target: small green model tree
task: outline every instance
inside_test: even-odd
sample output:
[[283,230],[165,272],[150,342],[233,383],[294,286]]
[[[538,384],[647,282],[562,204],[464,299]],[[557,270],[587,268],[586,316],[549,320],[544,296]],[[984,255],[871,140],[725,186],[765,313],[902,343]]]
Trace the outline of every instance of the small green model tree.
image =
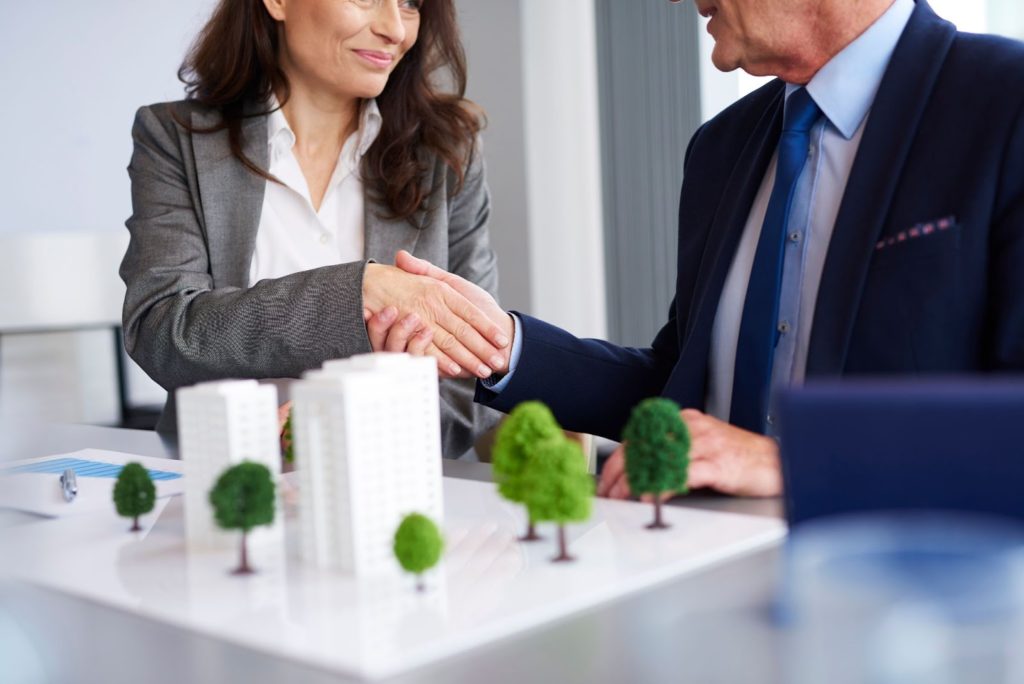
[[589,519],[594,491],[594,482],[587,470],[587,463],[579,444],[564,437],[549,439],[539,445],[536,453],[530,463],[524,481],[524,491],[530,518],[539,522],[555,522],[558,526],[559,555],[552,559],[555,563],[575,560],[568,554],[565,525],[571,522],[580,522]]
[[139,516],[154,510],[156,496],[156,490],[148,472],[141,464],[134,462],[128,464],[123,467],[118,477],[113,490],[113,498],[117,513],[121,516],[133,518],[133,524],[129,531],[140,531]]
[[283,453],[286,462],[290,463],[294,463],[293,419],[294,415],[294,409],[290,409],[282,430],[281,437],[281,441]]
[[405,516],[395,534],[393,548],[395,556],[403,569],[417,576],[417,591],[423,591],[424,587],[422,577],[423,573],[436,565],[441,557],[444,544],[442,536],[434,522],[426,516],[416,513]]
[[209,495],[209,500],[214,509],[216,522],[222,529],[242,531],[240,565],[233,573],[239,575],[252,574],[253,570],[248,563],[247,542],[247,535],[254,527],[272,524],[275,513],[275,486],[269,469],[265,465],[249,462],[243,462],[228,469],[220,476]]
[[680,407],[673,401],[661,398],[652,398],[642,402],[635,407],[623,433],[623,439],[625,443],[626,473],[631,491],[637,495],[652,495],[654,502],[655,519],[647,529],[663,529],[670,527],[662,521],[661,495],[667,492],[686,492],[691,439],[689,432],[680,415]]
[[[550,439],[564,439],[564,434],[551,412],[544,404],[536,401],[529,401],[519,405],[513,410],[497,432],[492,453],[492,465],[499,492],[504,498],[515,503],[524,504],[526,495],[524,480],[528,471],[528,465],[541,445]],[[536,532],[536,521],[531,517],[528,521],[527,532],[519,541],[535,541],[541,538]]]

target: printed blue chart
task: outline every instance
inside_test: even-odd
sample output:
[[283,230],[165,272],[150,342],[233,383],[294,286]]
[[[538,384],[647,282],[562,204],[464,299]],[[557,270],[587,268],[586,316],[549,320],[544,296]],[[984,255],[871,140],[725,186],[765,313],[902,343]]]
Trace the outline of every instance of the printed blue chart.
[[[68,469],[74,470],[77,477],[112,478],[117,478],[124,466],[111,463],[67,457],[37,462],[0,470],[0,476],[25,473],[61,474]],[[148,470],[150,478],[155,481],[165,481],[178,479],[183,476],[179,473],[157,470]]]

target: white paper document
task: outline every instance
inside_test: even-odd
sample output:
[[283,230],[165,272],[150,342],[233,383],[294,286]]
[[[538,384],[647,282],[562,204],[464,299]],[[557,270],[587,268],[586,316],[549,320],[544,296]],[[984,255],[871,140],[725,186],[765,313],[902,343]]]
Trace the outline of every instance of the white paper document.
[[[95,512],[113,507],[112,494],[117,475],[123,466],[131,462],[138,462],[148,469],[156,487],[158,498],[172,496],[183,492],[182,462],[174,460],[139,456],[125,453],[92,449],[85,449],[80,451],[4,463],[0,468],[0,507],[50,517],[63,517]],[[60,481],[61,474],[69,468],[76,472],[77,494],[71,502],[65,500]]]

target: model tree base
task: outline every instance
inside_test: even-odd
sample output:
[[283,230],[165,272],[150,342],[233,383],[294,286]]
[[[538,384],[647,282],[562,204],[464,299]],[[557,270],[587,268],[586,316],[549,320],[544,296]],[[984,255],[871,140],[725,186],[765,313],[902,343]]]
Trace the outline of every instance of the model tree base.
[[248,558],[248,547],[247,542],[248,532],[243,533],[240,548],[240,560],[239,565],[231,574],[235,576],[245,576],[255,574],[255,570],[250,566]]
[[655,494],[654,503],[655,516],[653,521],[645,527],[650,530],[663,530],[668,529],[671,527],[663,521],[662,510],[661,491],[660,493]]
[[559,553],[556,557],[552,559],[552,563],[562,563],[575,561],[576,559],[568,553],[568,546],[566,536],[565,525],[559,525],[558,530],[558,543]]
[[531,522],[528,527],[526,533],[518,538],[518,541],[523,542],[530,542],[543,540],[544,538],[537,533],[535,524]]

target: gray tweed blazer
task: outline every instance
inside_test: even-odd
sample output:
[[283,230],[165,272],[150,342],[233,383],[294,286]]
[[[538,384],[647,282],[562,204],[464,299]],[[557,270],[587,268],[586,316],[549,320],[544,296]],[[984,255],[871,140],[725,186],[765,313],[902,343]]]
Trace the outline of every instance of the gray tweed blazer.
[[[127,287],[123,316],[126,352],[170,394],[157,430],[175,431],[174,389],[203,381],[230,378],[294,378],[328,360],[371,351],[362,316],[362,281],[366,261],[320,268],[246,286],[267,182],[246,169],[230,152],[226,131],[191,134],[174,120],[191,121],[195,129],[211,128],[220,115],[193,102],[174,102],[140,108],[133,127],[134,150],[129,167],[133,213],[126,223],[132,238],[119,272]],[[481,155],[475,153],[461,192],[452,196],[453,176],[441,160],[432,160],[429,202],[412,221],[391,221],[369,196],[366,201],[365,258],[391,264],[397,250],[404,249],[472,281],[496,296],[497,280],[496,259],[488,240],[489,197]],[[499,413],[473,403],[473,381],[443,381],[441,391],[443,450],[448,457],[461,456],[471,445],[476,436],[496,423]],[[243,125],[243,149],[249,158],[265,169],[268,164],[266,117],[255,117]]]

